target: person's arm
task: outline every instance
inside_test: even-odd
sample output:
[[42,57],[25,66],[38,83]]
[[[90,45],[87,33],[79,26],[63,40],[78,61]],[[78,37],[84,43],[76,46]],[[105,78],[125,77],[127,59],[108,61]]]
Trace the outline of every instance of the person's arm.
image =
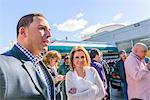
[[93,68],[92,69],[92,70],[94,74],[94,76],[96,83],[95,83],[99,90],[99,93],[98,91],[97,95],[100,99],[100,100],[105,97],[106,93],[107,94],[104,87],[103,83],[99,76],[98,72]]
[[62,83],[63,80],[64,82],[65,78],[63,75],[58,75],[54,78],[55,84],[56,87],[57,85]]
[[[66,91],[67,95],[70,100],[85,100],[85,98],[88,98],[90,100],[94,100],[95,96],[99,91],[99,90],[97,86],[98,85],[96,85],[92,84],[94,85],[89,85],[87,89],[84,90],[79,92],[77,86],[76,88],[74,84],[75,84],[78,82],[74,83],[72,75],[69,73],[67,73],[66,78]],[[84,83],[87,82],[83,80],[79,80],[83,82],[83,84],[80,84],[82,85],[78,87],[84,87],[84,85],[88,86],[86,85],[90,83]],[[71,93],[71,89],[72,91],[75,93]]]
[[97,71],[102,81],[104,81],[104,77],[102,73],[102,65],[99,63],[94,63],[93,66]]
[[146,66],[150,72],[150,62],[148,62]]
[[140,80],[150,77],[150,71],[146,70],[141,68],[140,63],[139,65],[138,61],[135,60],[137,59],[127,59],[124,64],[125,64],[125,68],[126,74],[127,72],[130,76],[131,77],[135,80]]

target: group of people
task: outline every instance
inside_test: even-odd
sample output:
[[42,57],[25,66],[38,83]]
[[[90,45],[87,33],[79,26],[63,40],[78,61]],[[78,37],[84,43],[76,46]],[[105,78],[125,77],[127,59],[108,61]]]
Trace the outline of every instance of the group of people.
[[[56,50],[49,51],[45,54],[42,52],[45,52],[50,42],[50,36],[52,38],[51,29],[46,18],[42,14],[34,13],[23,16],[18,22],[17,27],[17,43],[15,43],[12,49],[7,52],[0,55],[0,100],[110,100],[109,83],[108,76],[109,78],[109,67],[106,62],[102,59],[103,55],[98,49],[93,49],[88,52],[84,47],[80,46],[75,46],[70,53],[64,56],[64,63],[59,66],[59,62],[62,58],[59,52],[55,51]],[[124,71],[122,73],[123,75],[122,80],[123,88],[126,100],[131,99],[135,99],[150,100],[150,85],[148,84],[150,81],[150,63],[146,64],[143,60],[145,56],[148,49],[147,46],[141,43],[137,43],[128,57],[123,56],[117,66],[123,66],[119,69]],[[121,51],[120,56],[125,52]]]
[[[17,28],[17,41],[12,48],[12,49],[0,55],[0,100],[83,100],[98,100],[105,99],[107,93],[105,88],[107,88],[105,75],[103,68],[99,67],[101,72],[98,72],[96,68],[91,66],[91,59],[89,54],[85,48],[81,46],[75,46],[69,54],[64,57],[64,62],[62,65],[58,65],[58,63],[62,58],[59,52],[54,50],[44,53],[47,49],[50,42],[50,36],[52,38],[51,29],[46,18],[42,14],[36,13],[32,13],[34,14],[29,14],[24,16],[18,21]],[[64,99],[61,99],[62,94]]]
[[116,63],[115,66],[118,67],[120,73],[121,85],[124,98],[124,100],[150,100],[150,85],[148,84],[150,81],[150,58],[146,57],[146,54],[148,50],[148,48],[145,44],[141,43],[136,43],[132,49],[131,53],[128,56],[125,50],[122,50],[119,52],[120,58]]
[[59,65],[58,64],[60,63],[57,62],[61,61],[61,55],[58,51],[52,50],[47,52],[43,57],[43,61],[46,66],[47,66],[48,70],[53,77],[54,79],[55,88],[56,96],[56,100],[68,100],[66,99],[73,100],[84,100],[85,98],[89,98],[86,100],[97,100],[101,99],[105,100],[109,100],[109,96],[110,97],[107,93],[108,86],[107,85],[107,80],[105,74],[104,68],[103,67],[100,63],[102,60],[102,51],[101,53],[98,49],[94,49],[94,48],[88,53],[84,47],[80,46],[75,46],[72,50],[70,54],[66,54],[64,57],[64,63]]

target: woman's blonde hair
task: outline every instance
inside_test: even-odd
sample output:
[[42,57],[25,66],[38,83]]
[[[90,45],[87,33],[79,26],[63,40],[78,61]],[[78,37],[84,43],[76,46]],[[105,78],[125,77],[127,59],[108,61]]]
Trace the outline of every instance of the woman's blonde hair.
[[82,46],[75,46],[72,50],[70,54],[70,68],[73,72],[74,68],[74,64],[73,63],[74,53],[77,51],[83,51],[86,57],[86,65],[82,67],[89,67],[90,66],[90,62],[91,62],[89,54],[86,49]]
[[[61,61],[61,54],[58,52],[54,50],[51,50],[50,52],[49,50],[43,58],[43,61],[47,67],[51,62],[49,61],[52,61],[48,59],[50,59],[57,58],[55,59],[59,61],[60,59]],[[55,66],[57,67],[58,61]]]

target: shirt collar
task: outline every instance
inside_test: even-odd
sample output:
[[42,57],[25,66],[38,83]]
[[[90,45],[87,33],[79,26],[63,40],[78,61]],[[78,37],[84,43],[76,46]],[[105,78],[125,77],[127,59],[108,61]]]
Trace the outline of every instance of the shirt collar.
[[42,59],[42,56],[36,55],[37,56],[32,55],[32,53],[28,50],[18,43],[15,44],[18,48],[19,49],[27,56],[34,65],[35,66],[36,66],[38,62]]
[[138,54],[137,56],[134,52],[131,52],[131,56],[132,55],[138,59],[138,60],[143,61],[139,58]]

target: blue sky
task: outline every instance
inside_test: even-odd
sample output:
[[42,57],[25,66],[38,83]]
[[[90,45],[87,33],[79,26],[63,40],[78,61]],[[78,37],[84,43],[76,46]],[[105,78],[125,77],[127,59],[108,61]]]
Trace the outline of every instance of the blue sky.
[[1,21],[0,28],[0,53],[6,50],[7,50],[11,43],[11,42],[16,40],[16,28],[17,22],[19,18],[26,14],[34,12],[39,12],[44,14],[48,20],[49,24],[51,25],[52,29],[53,38],[54,38],[58,40],[65,40],[66,35],[67,36],[69,41],[70,40],[77,41],[81,41],[81,37],[82,35],[95,32],[96,29],[108,24],[113,23],[121,23],[127,25],[148,19],[150,18],[150,0],[0,0],[0,23]]

